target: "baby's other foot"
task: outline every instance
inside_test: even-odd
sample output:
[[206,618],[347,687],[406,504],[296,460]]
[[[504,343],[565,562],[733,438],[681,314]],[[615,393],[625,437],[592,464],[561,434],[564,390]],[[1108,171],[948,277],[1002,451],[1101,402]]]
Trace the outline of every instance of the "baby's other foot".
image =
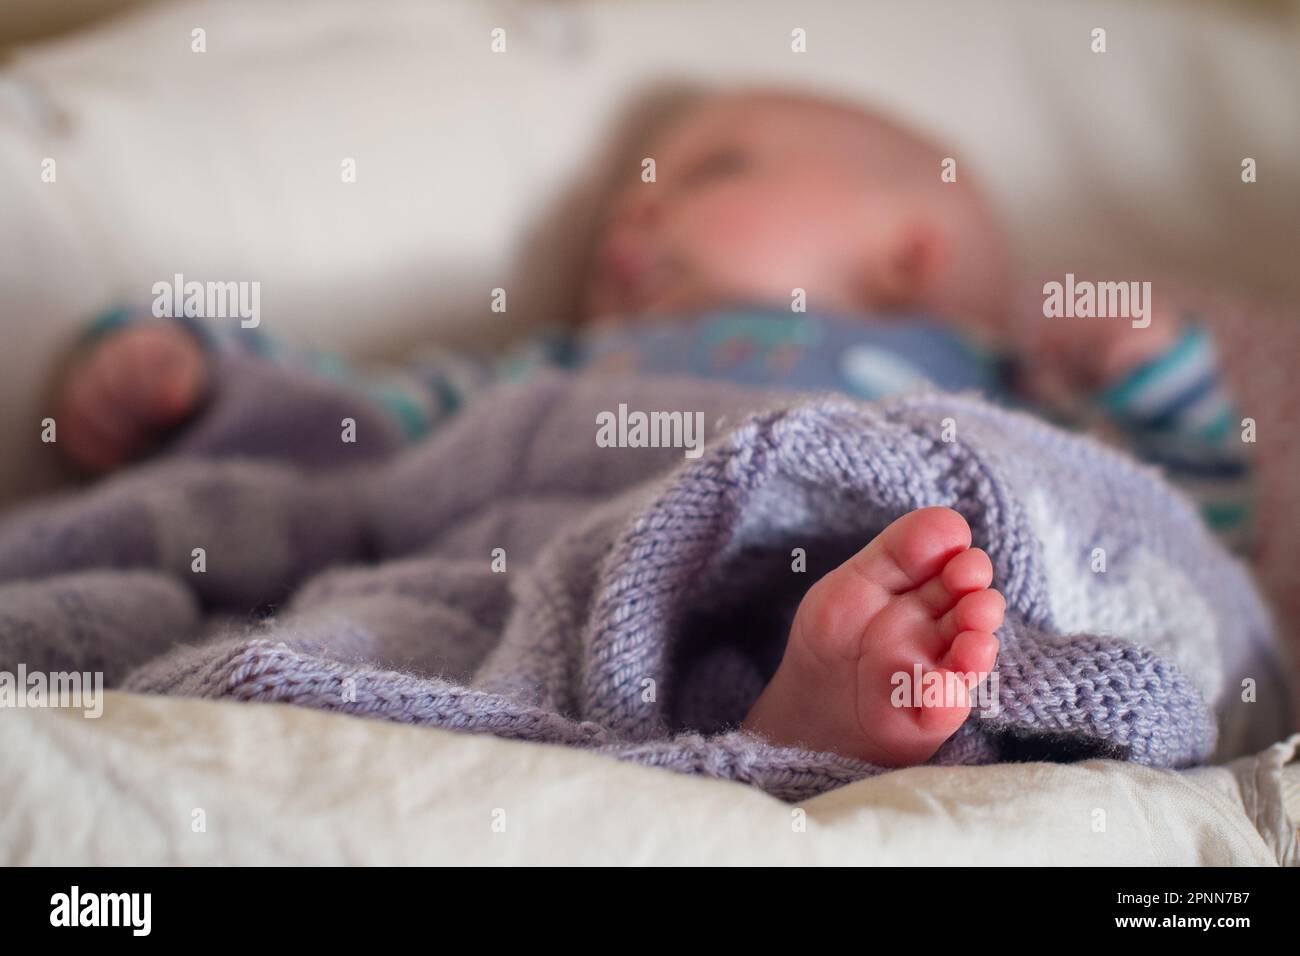
[[[883,766],[899,767],[925,762],[957,730],[969,715],[977,684],[993,669],[999,645],[993,633],[1002,624],[1006,601],[992,585],[992,565],[985,551],[971,547],[971,533],[965,518],[949,508],[935,507],[916,510],[896,520],[857,554],[815,583],[800,603],[780,667],[751,710],[743,726],[777,744],[834,752]],[[937,703],[921,696],[922,688],[913,686],[918,664],[925,686],[942,680],[943,698]],[[899,704],[894,690],[904,681],[913,693]]]

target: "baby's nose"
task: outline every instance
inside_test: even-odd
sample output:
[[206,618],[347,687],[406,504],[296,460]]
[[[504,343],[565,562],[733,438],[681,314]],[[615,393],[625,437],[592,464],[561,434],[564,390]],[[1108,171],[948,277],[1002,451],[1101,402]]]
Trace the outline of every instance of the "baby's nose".
[[646,274],[652,263],[652,257],[648,246],[641,238],[637,230],[624,227],[618,227],[610,230],[599,251],[599,262],[604,271],[621,285],[634,285]]
[[649,227],[655,224],[660,216],[661,205],[658,199],[649,193],[656,184],[645,184],[633,191],[635,195],[622,199],[616,207],[610,223],[612,229],[632,229]]

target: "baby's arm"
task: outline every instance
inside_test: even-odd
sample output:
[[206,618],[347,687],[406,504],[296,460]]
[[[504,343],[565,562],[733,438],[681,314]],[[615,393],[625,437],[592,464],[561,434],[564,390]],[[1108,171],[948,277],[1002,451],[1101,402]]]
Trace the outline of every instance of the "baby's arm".
[[[198,453],[245,454],[289,459],[314,464],[374,456],[422,436],[467,400],[469,393],[488,381],[487,369],[471,360],[443,354],[424,356],[420,363],[407,367],[358,369],[329,353],[287,346],[255,330],[188,319],[157,318],[117,308],[96,320],[59,393],[60,448],[77,464],[91,473],[105,473],[148,454],[174,438],[173,447]],[[349,448],[343,419],[353,419],[360,436]]]
[[1170,480],[1195,499],[1207,524],[1233,546],[1245,546],[1250,524],[1250,478],[1245,446],[1241,438],[1241,418],[1222,374],[1211,334],[1203,326],[1187,323],[1170,346],[1104,386],[1093,398],[1095,414],[1129,444],[1136,455],[1162,468]]
[[1173,305],[1153,308],[1152,322],[1145,328],[1133,328],[1128,322],[1099,318],[1055,319],[1033,316],[1023,338],[1026,346],[1019,383],[1030,397],[1073,424],[1109,435],[1140,458],[1163,469],[1168,478],[1196,501],[1207,523],[1233,547],[1245,546],[1250,524],[1250,488],[1248,462],[1239,429],[1241,420],[1223,377],[1210,332]]

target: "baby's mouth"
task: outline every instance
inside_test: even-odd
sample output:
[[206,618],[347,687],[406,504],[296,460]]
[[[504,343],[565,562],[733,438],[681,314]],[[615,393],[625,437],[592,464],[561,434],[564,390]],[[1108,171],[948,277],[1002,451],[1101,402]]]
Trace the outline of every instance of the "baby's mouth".
[[653,304],[671,285],[676,270],[672,258],[655,250],[646,243],[625,240],[611,239],[605,243],[600,252],[600,276],[604,284],[628,308],[641,309]]

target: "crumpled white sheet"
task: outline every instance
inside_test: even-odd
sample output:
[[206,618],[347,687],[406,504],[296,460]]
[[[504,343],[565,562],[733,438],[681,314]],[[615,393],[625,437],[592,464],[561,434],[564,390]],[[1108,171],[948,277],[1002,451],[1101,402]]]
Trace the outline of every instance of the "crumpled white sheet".
[[600,864],[1015,864],[1300,865],[1295,823],[1300,813],[1300,735],[1230,765],[1176,773],[1107,761],[910,769],[863,781],[793,807],[741,785],[634,766],[575,750],[411,727],[284,706],[149,697],[109,692],[99,720],[68,710],[0,710],[0,758],[11,771],[0,776],[0,864]]

